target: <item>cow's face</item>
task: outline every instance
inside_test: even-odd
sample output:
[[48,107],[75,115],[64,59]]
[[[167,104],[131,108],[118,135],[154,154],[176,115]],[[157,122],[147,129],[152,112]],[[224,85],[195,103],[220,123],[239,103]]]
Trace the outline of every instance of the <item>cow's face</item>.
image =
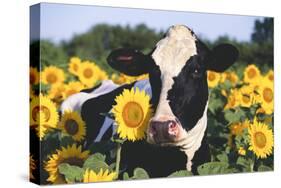
[[165,37],[157,43],[155,49],[147,55],[145,55],[138,51],[133,49],[119,49],[114,51],[109,55],[108,60],[109,64],[114,68],[128,75],[135,76],[149,72],[149,77],[152,90],[152,97],[151,102],[155,112],[149,123],[147,133],[147,140],[149,143],[163,145],[174,145],[182,140],[188,131],[192,129],[203,115],[208,101],[208,90],[206,74],[206,70],[213,70],[218,72],[222,72],[235,62],[238,56],[238,51],[231,45],[227,44],[219,45],[210,51],[201,41],[199,41],[193,32],[185,26],[178,25],[170,28]]

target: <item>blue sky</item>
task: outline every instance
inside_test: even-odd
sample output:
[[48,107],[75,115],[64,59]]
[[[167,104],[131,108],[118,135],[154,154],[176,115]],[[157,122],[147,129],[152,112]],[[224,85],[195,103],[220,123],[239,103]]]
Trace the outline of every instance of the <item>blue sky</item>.
[[250,16],[239,16],[215,14],[197,13],[188,12],[168,11],[121,8],[75,5],[49,4],[43,3],[41,6],[41,38],[45,39],[49,39],[55,42],[58,42],[62,40],[69,40],[73,35],[88,31],[93,25],[102,23],[126,25],[128,24],[132,26],[140,23],[144,23],[157,31],[161,30],[167,30],[168,27],[175,24],[183,24],[193,29],[197,35],[208,39],[213,40],[222,35],[227,35],[240,41],[245,41],[249,40],[254,26],[254,21],[257,19],[262,19],[262,17]]

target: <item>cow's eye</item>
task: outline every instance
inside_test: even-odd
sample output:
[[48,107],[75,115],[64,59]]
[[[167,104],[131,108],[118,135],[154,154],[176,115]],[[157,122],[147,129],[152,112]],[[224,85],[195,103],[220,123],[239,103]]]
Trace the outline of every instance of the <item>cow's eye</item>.
[[202,73],[202,70],[198,69],[200,68],[196,68],[192,70],[191,73],[193,74],[191,74],[193,78],[197,78],[201,77]]

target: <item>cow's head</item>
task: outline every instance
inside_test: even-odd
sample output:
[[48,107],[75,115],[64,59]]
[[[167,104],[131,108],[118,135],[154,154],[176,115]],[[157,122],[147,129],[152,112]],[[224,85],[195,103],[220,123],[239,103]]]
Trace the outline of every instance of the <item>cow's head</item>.
[[155,112],[149,123],[147,133],[147,140],[149,143],[163,145],[176,143],[183,139],[182,137],[195,126],[199,119],[203,116],[208,99],[207,70],[222,72],[234,63],[238,56],[238,52],[236,48],[229,44],[222,44],[217,46],[210,50],[202,43],[190,29],[185,26],[179,25],[171,27],[164,38],[158,42],[152,52],[146,55],[137,50],[125,48],[115,50],[108,56],[108,63],[115,69],[125,74],[132,76],[137,76],[143,74],[148,73],[152,91],[152,97],[151,102],[153,105]]

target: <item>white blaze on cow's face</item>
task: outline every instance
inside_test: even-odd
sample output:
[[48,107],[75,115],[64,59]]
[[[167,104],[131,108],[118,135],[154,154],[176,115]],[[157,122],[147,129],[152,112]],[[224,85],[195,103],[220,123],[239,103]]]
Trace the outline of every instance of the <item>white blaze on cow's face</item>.
[[176,119],[169,105],[169,102],[167,98],[168,92],[172,87],[174,82],[173,78],[178,76],[182,69],[190,58],[191,57],[197,54],[196,45],[196,38],[192,31],[186,27],[182,25],[177,25],[170,28],[166,35],[166,37],[161,40],[157,43],[156,48],[152,55],[154,62],[159,66],[161,73],[161,77],[162,87],[157,108],[154,116],[151,121],[166,121],[171,119],[175,120]]

